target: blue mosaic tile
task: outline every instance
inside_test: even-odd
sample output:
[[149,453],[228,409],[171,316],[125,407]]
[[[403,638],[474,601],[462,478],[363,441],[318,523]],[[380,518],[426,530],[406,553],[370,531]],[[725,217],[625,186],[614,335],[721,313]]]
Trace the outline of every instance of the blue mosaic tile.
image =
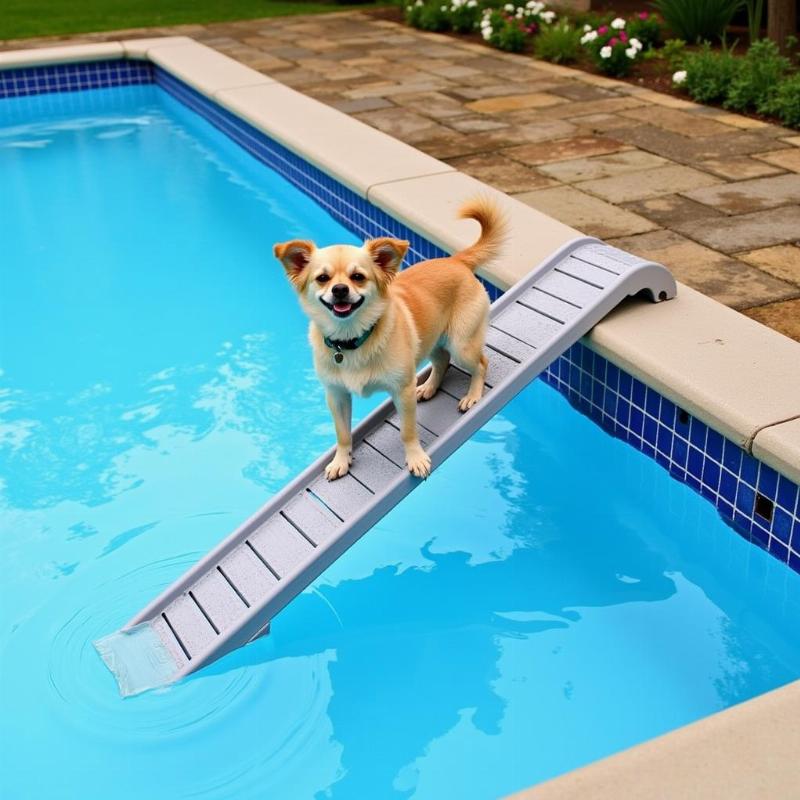
[[788,558],[789,552],[788,548],[778,540],[773,538],[769,542],[768,548],[770,553],[780,560],[786,562]]
[[[787,478],[743,451],[737,444],[680,409],[670,400],[613,365],[611,369],[604,359],[580,342],[547,370],[552,385],[564,394],[575,407],[599,423],[611,434],[623,439],[668,470],[670,474],[713,503],[722,519],[749,540],[795,570],[800,572],[800,488]],[[579,370],[580,375],[576,385],[571,369],[569,386],[559,378],[564,374],[564,359]],[[609,374],[618,388],[614,391],[608,381]],[[616,411],[612,418],[609,411],[615,407]]]
[[722,482],[720,488],[720,495],[728,499],[728,495],[730,491],[735,492],[736,502],[736,508],[746,515],[752,515],[755,503],[755,492],[746,483],[739,483],[737,492],[736,485],[737,481],[736,478],[725,470],[723,470],[723,476],[729,476],[726,483],[730,486],[723,492]]
[[691,443],[701,451],[705,451],[706,447],[707,427],[705,424],[695,418],[691,418],[690,423],[690,432],[689,436]]
[[721,462],[724,442],[724,438],[716,431],[710,428],[709,427],[707,434],[706,451],[716,462]]
[[800,516],[800,505],[798,505],[798,500],[800,493],[797,485],[784,476],[779,477],[778,489],[776,497],[777,504],[789,512],[794,511],[796,516]]
[[[679,408],[670,400],[579,342],[543,372],[542,379],[567,397],[570,403],[610,433],[630,443],[711,502],[725,521],[756,545],[769,551],[774,557],[800,573],[800,492],[797,485],[739,448],[736,444]],[[387,235],[410,240],[409,261],[440,257],[446,252],[262,132],[157,67],[141,61],[113,61],[0,71],[0,97],[153,82],[210,122],[257,159],[302,190],[352,232],[363,238]],[[486,281],[482,281],[492,301],[503,295],[501,290]],[[771,512],[771,521],[756,511],[756,489],[761,511]]]
[[743,450],[727,439],[724,444],[723,453],[723,464],[732,474],[739,475]]
[[757,460],[749,454],[743,452],[740,473],[741,479],[754,487],[756,486],[759,464]]
[[58,64],[0,70],[0,98],[20,97],[55,92],[71,92],[89,89],[115,87],[150,83],[154,82],[154,67],[149,61],[123,60],[105,60],[79,63]]
[[777,497],[778,474],[775,470],[767,465],[762,463],[759,470],[758,485],[758,489],[761,494],[769,498]]
[[787,546],[790,542],[792,523],[792,517],[781,507],[774,508],[772,526],[772,534]]

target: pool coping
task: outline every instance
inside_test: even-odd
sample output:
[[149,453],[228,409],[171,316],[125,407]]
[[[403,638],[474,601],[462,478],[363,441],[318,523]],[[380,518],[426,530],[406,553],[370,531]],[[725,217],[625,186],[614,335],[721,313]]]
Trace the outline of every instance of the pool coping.
[[[449,252],[471,243],[476,233],[473,221],[455,221],[455,211],[464,198],[477,192],[494,196],[511,219],[511,236],[501,261],[479,271],[483,278],[505,290],[561,245],[581,233],[361,122],[300,93],[188,37],[158,37],[0,53],[0,70],[120,58],[151,61],[330,175],[357,194]],[[680,284],[677,299],[656,306],[631,301],[612,313],[586,339],[591,349],[649,385],[753,455],[796,482],[800,482],[800,367],[792,372],[791,364],[800,364],[800,344]],[[740,717],[727,710],[602,761],[620,760],[634,769],[640,748],[653,747],[659,752],[671,738],[724,717],[727,725],[746,733]],[[743,704],[749,707],[767,702],[796,683]],[[548,786],[567,781],[590,766],[548,782]],[[276,103],[289,112],[278,116],[269,110]],[[722,746],[714,739],[697,747]],[[590,785],[600,787],[602,772]]]

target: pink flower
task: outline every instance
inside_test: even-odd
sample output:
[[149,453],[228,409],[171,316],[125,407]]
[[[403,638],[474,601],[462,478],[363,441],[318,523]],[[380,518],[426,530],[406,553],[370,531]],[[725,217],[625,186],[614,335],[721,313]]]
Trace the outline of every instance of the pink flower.
[[608,30],[608,26],[604,25],[598,28],[598,34],[603,35],[607,33],[609,29]]
[[620,40],[624,43],[628,42],[628,37],[625,31],[621,31],[620,34]]
[[612,37],[609,42],[610,47],[614,47],[619,41],[620,40],[616,37]]
[[647,12],[643,11],[644,12],[641,12],[637,15],[640,20],[644,20],[648,18],[648,16],[649,16]]

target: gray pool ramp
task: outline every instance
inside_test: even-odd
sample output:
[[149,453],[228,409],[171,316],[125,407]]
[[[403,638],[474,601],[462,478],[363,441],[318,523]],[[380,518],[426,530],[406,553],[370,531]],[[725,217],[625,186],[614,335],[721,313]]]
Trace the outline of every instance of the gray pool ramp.
[[[353,463],[349,475],[331,483],[324,478],[324,467],[333,457],[333,449],[325,453],[117,632],[94,643],[117,680],[122,695],[130,695],[176,681],[266,633],[278,613],[421,482],[406,471],[395,409],[389,400],[378,407],[353,430]],[[458,412],[457,401],[466,391],[468,376],[452,365],[437,395],[417,407],[420,437],[432,459],[434,469],[506,405],[521,390],[628,296],[640,294],[655,302],[675,297],[676,282],[665,268],[589,238],[579,238],[562,247],[493,303],[487,342],[488,369],[484,399],[466,413]]]

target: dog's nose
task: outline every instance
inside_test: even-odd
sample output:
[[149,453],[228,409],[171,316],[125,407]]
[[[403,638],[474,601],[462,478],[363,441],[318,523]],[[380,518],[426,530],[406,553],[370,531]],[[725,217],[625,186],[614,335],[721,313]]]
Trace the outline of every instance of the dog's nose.
[[344,299],[348,297],[349,293],[349,287],[344,284],[337,284],[332,287],[331,292],[335,299]]

